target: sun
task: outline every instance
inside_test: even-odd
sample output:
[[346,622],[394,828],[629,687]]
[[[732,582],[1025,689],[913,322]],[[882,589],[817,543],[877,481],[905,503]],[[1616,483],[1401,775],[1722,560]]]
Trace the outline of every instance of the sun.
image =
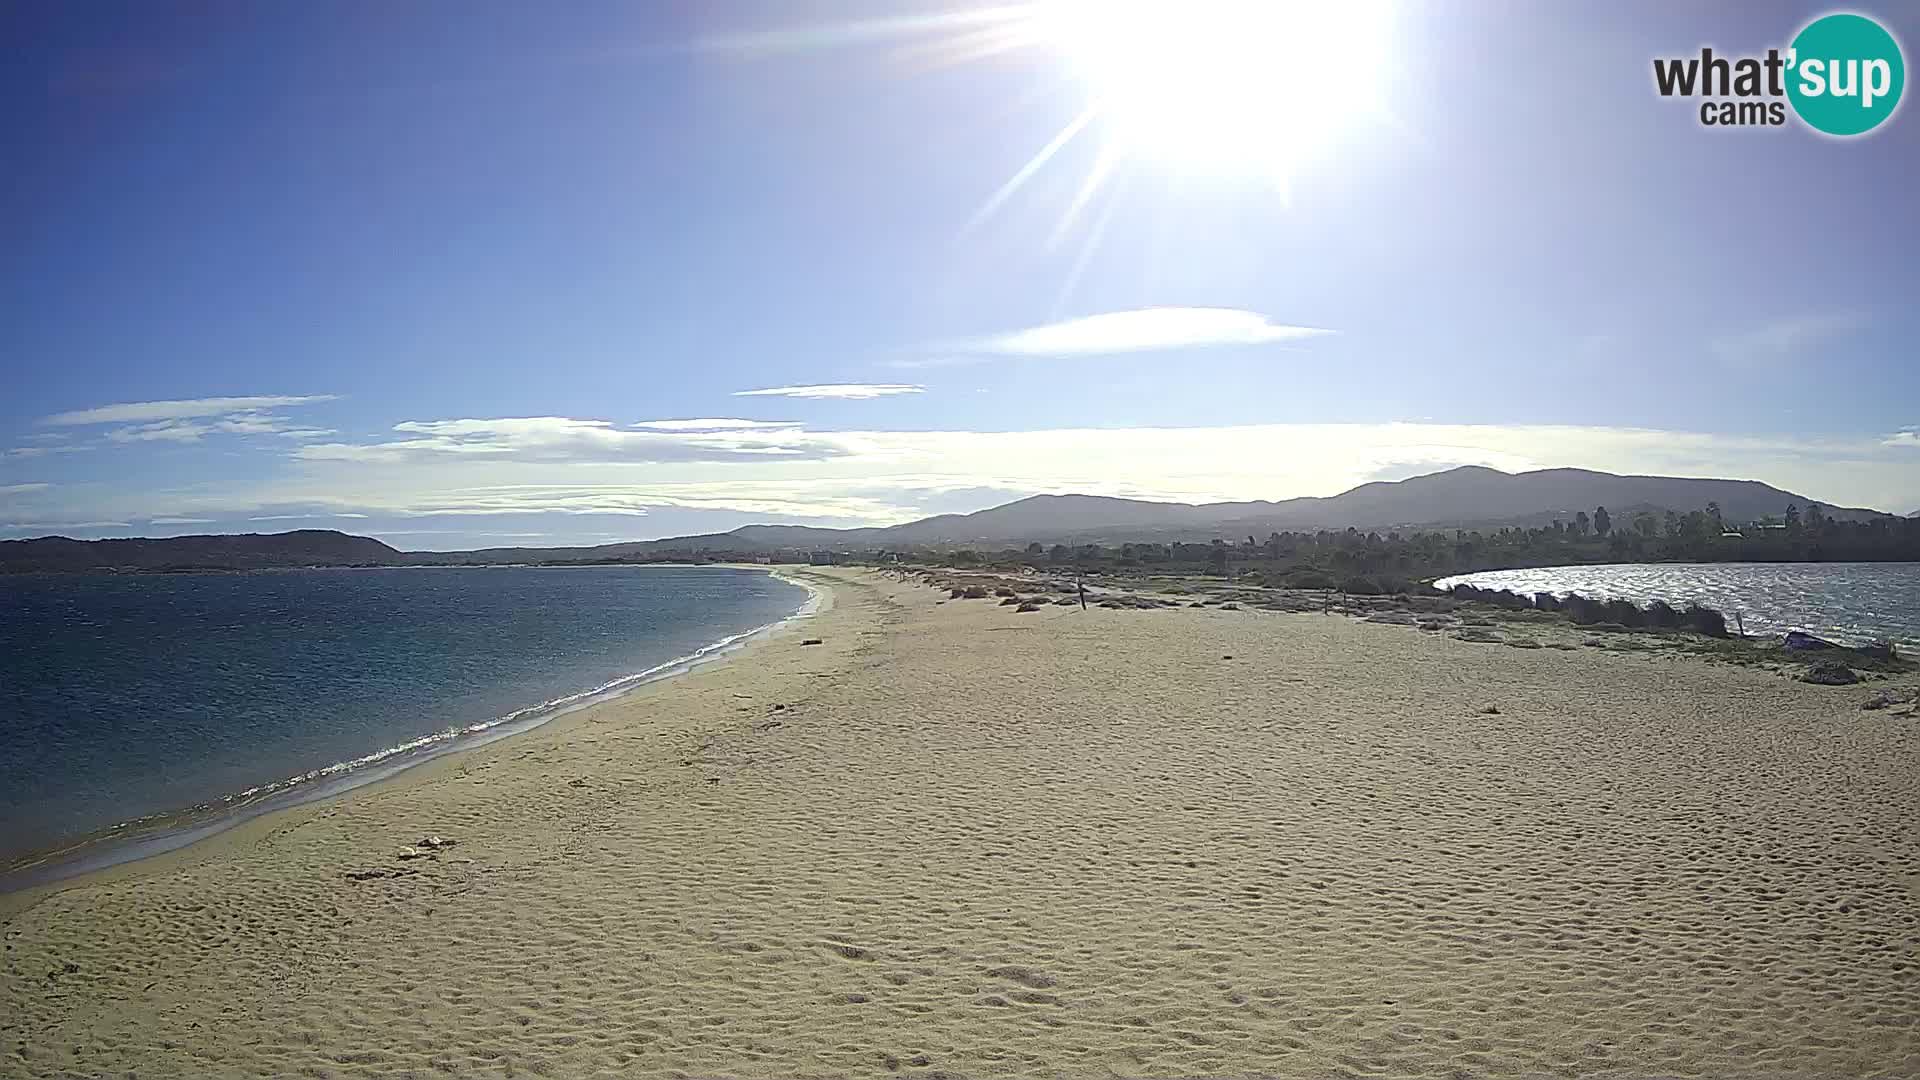
[[1256,175],[1280,182],[1382,113],[1392,27],[1388,4],[1374,0],[1044,0],[1031,8],[1036,38],[1061,54],[1089,97],[1088,107],[1117,154],[1160,161],[1179,169]]

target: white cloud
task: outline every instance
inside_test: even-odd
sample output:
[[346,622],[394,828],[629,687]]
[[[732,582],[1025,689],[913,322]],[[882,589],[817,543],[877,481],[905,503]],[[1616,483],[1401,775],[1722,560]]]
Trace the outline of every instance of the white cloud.
[[50,489],[53,485],[43,482],[35,482],[31,483],[19,483],[0,486],[0,496],[30,493]]
[[1920,464],[1875,439],[1835,440],[1753,437],[1621,428],[1418,424],[1410,423],[968,432],[877,431],[785,434],[835,443],[836,453],[753,459],[695,457],[648,463],[608,455],[556,457],[514,451],[495,456],[454,453],[374,455],[363,460],[302,460],[304,475],[274,485],[270,497],[281,502],[325,503],[380,514],[641,514],[664,507],[731,511],[763,517],[882,525],[946,510],[973,509],[1023,494],[1076,492],[1193,502],[1329,495],[1366,481],[1473,463],[1513,470],[1569,465],[1629,473],[1757,478],[1836,505],[1904,506],[1920,484]]
[[956,350],[1029,357],[1068,357],[1183,348],[1260,345],[1330,335],[1332,330],[1275,323],[1258,313],[1236,309],[1192,307],[1154,307],[1089,316],[1010,332],[960,344]]
[[1907,429],[1895,433],[1884,440],[1882,445],[1900,447],[1920,447],[1920,429]]
[[777,396],[804,399],[866,399],[905,394],[924,393],[924,386],[909,384],[816,384],[777,387],[740,391],[735,392],[733,396]]
[[[813,432],[790,428],[717,432],[632,431],[588,419],[412,421],[388,442],[293,447],[287,467],[253,486],[203,485],[164,490],[58,489],[58,513],[76,520],[247,515],[274,520],[311,516],[553,515],[554,522],[527,525],[576,537],[605,528],[558,524],[577,515],[643,516],[668,509],[724,511],[757,519],[852,525],[896,523],[932,513],[975,509],[1028,494],[1076,492],[1192,502],[1330,495],[1368,480],[1481,463],[1513,471],[1572,465],[1624,473],[1759,479],[1831,505],[1910,509],[1920,470],[1911,442],[1876,434],[1846,438],[1742,435],[1608,427],[1399,424],[1248,425],[1228,427],[1071,429],[1002,432],[926,431]],[[649,522],[624,533],[636,539],[680,530]],[[796,451],[782,454],[741,453],[741,440]]]
[[369,515],[360,513],[317,513],[283,514],[248,517],[247,521],[256,522],[323,519],[327,518],[366,519]]
[[80,521],[78,522],[19,522],[0,524],[0,531],[28,531],[127,528],[131,527],[130,523],[122,521]]
[[105,436],[109,441],[119,443],[157,441],[196,442],[210,434],[230,434],[246,436],[271,435],[297,439],[315,438],[335,434],[336,430],[298,426],[288,417],[262,411],[244,411],[226,414],[216,419],[168,419],[113,429]]
[[163,518],[158,517],[148,519],[148,525],[185,525],[208,524],[214,523],[214,519],[202,518]]
[[41,419],[40,424],[51,426],[73,426],[108,423],[139,423],[166,420],[181,420],[338,400],[336,395],[306,395],[302,396],[260,396],[189,399],[116,404],[55,414]]
[[765,428],[783,428],[800,426],[798,421],[768,421],[732,418],[702,418],[698,419],[667,419],[636,422],[630,426],[637,428],[668,431],[705,431],[738,430]]
[[783,458],[821,459],[849,454],[844,437],[809,434],[791,426],[693,431],[620,429],[605,421],[553,417],[404,421],[393,430],[416,437],[365,444],[329,443],[303,445],[294,454],[305,461],[379,462],[472,459],[503,461],[598,463],[632,462],[760,461]]
[[156,441],[195,442],[214,429],[211,425],[183,420],[167,420],[111,430],[107,434],[107,440],[118,443]]

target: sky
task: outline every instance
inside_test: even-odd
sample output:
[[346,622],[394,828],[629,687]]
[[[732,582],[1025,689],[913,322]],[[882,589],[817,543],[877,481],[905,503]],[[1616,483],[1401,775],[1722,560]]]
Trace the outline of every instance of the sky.
[[[1655,93],[1652,59],[1784,47],[1821,5],[1534,4],[1165,5],[1133,25],[1092,18],[1069,0],[1025,4],[837,3],[257,3],[0,4],[0,526],[0,538],[342,529],[413,549],[586,544],[725,530],[751,522],[881,525],[1053,491],[1197,501],[1318,495],[1463,464],[1759,479],[1824,502],[1904,513],[1920,508],[1919,118],[1910,102],[1870,135],[1836,140],[1803,126],[1703,128],[1695,103]],[[1855,5],[1880,20],[1916,55],[1920,7]]]

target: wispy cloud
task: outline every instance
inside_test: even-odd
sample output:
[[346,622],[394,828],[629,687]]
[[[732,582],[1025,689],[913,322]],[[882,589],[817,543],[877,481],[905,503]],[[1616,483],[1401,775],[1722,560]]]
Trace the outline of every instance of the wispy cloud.
[[1753,358],[1773,359],[1794,355],[1859,329],[1865,324],[1864,318],[1855,312],[1804,315],[1775,319],[1747,330],[1722,336],[1713,342],[1714,351],[1728,359]]
[[821,384],[786,386],[738,391],[732,396],[774,396],[803,399],[868,399],[895,395],[925,393],[925,387],[912,384],[862,384]]
[[983,337],[939,343],[928,348],[928,356],[891,361],[890,366],[903,369],[918,369],[982,363],[1001,358],[1066,358],[1178,349],[1266,345],[1310,339],[1336,333],[1329,329],[1276,323],[1260,313],[1236,309],[1201,307],[1152,307],[1087,316]]
[[0,524],[0,530],[7,531],[81,530],[86,529],[127,528],[131,527],[128,521],[101,521],[55,522],[16,522]]
[[107,439],[112,442],[121,443],[160,441],[179,442],[192,442],[197,441],[214,429],[209,425],[185,420],[167,420],[115,429],[107,433]]
[[46,490],[52,487],[50,483],[36,482],[32,483],[22,483],[0,486],[0,496],[23,494]]
[[630,425],[637,428],[666,431],[715,431],[797,427],[800,421],[768,421],[732,418],[699,418],[695,419],[669,419],[641,421]]
[[148,525],[184,525],[213,524],[215,519],[182,517],[178,518],[163,518],[158,517],[148,519]]
[[108,431],[106,437],[109,442],[122,443],[157,441],[196,442],[209,434],[270,435],[296,439],[318,438],[338,433],[333,429],[300,426],[287,417],[265,412],[234,412],[216,419],[170,419],[118,428]]
[[1904,429],[1895,433],[1883,440],[1883,445],[1897,447],[1909,447],[1920,448],[1920,429]]
[[301,396],[259,396],[206,398],[124,403],[59,413],[42,418],[39,423],[49,426],[77,426],[110,423],[137,424],[168,420],[183,420],[338,400],[338,395],[305,395]]
[[[1014,431],[744,429],[727,431],[634,430],[605,421],[552,418],[411,421],[382,440],[289,446],[290,467],[250,482],[155,489],[94,483],[17,496],[12,515],[39,522],[251,517],[263,519],[517,516],[537,528],[577,538],[606,530],[570,520],[595,515],[666,520],[665,509],[733,514],[706,520],[721,529],[755,519],[830,524],[886,524],[940,512],[971,510],[1027,494],[1076,492],[1192,502],[1328,495],[1371,479],[1477,462],[1511,470],[1567,465],[1636,474],[1754,478],[1833,505],[1910,509],[1920,480],[1920,431],[1836,437],[1539,425],[1287,424],[1170,428],[1072,428]],[[631,539],[685,530],[677,519],[617,531]]]
[[309,513],[254,516],[247,518],[251,522],[258,522],[323,519],[330,518],[357,519],[366,519],[369,515],[361,513],[343,512],[339,513]]
[[506,462],[641,463],[671,463],[825,459],[850,453],[846,438],[815,435],[788,425],[700,430],[638,430],[617,428],[607,421],[554,417],[404,421],[393,430],[413,437],[372,443],[323,443],[300,446],[294,456],[305,461],[344,461],[371,462],[482,460]]

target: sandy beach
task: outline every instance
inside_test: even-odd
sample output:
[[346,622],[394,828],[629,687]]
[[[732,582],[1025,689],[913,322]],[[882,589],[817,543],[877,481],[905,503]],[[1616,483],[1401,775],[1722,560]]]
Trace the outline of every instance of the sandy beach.
[[0,901],[0,1076],[944,1076],[1899,1077],[1920,1075],[1920,720],[1858,708],[1870,688],[1807,686],[1764,671],[1659,655],[1500,648],[1330,615],[1188,609],[1015,612],[858,569],[798,571],[834,593],[826,611],[719,664],[331,801],[270,815],[186,850]]

